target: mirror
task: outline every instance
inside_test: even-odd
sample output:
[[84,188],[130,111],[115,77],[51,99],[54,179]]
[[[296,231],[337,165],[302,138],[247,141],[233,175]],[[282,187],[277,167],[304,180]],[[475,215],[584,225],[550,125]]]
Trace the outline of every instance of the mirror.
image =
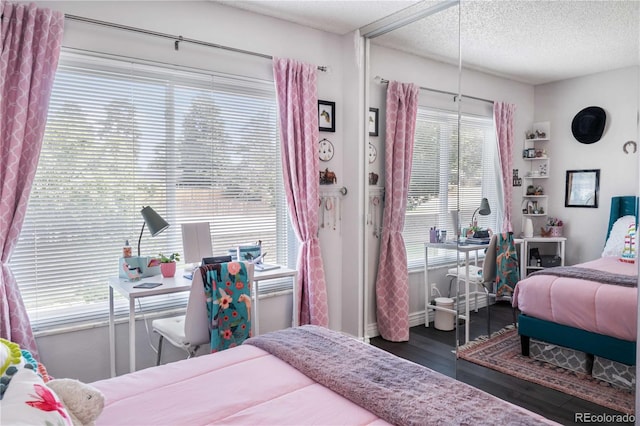
[[[625,144],[638,139],[639,82],[638,39],[639,5],[634,2],[616,2],[616,8],[602,2],[577,3],[571,2],[495,2],[465,2],[421,20],[429,30],[420,32],[419,21],[372,40],[369,69],[371,77],[379,76],[462,93],[462,100],[452,110],[459,111],[460,121],[450,128],[453,140],[460,140],[455,160],[449,163],[442,162],[440,149],[425,154],[425,158],[438,158],[431,164],[446,167],[457,176],[442,180],[455,196],[455,213],[451,219],[443,219],[450,211],[438,210],[438,222],[411,233],[421,243],[429,241],[431,225],[454,232],[454,222],[459,222],[459,229],[474,226],[473,215],[484,197],[488,199],[492,214],[477,216],[477,226],[498,231],[505,214],[500,208],[505,184],[511,188],[511,224],[515,236],[521,236],[525,222],[530,223],[534,235],[541,235],[550,219],[564,221],[563,236],[566,240],[565,264],[572,265],[599,258],[604,244],[611,196],[638,194],[638,155]],[[492,188],[485,187],[486,174],[476,174],[499,154],[472,144],[483,136],[472,119],[493,117],[492,105],[484,100],[515,104],[513,160],[507,181]],[[600,169],[599,208],[571,209],[564,206],[566,170]],[[434,282],[438,292],[450,295],[446,268],[430,269],[427,279],[409,259],[410,305],[410,325],[416,324],[417,312],[433,299],[426,294]],[[607,112],[607,123],[602,138],[593,144],[582,144],[572,136],[571,121],[578,112],[591,105],[600,106]],[[368,252],[367,307],[366,325],[375,323],[375,249]],[[471,310],[471,324],[481,322],[479,329],[466,338],[463,324],[456,327],[457,339],[443,331],[441,342],[463,344],[486,332],[485,318]],[[456,377],[491,392],[501,392],[471,370],[467,361],[458,361]],[[492,332],[513,321],[508,301],[507,310],[494,315],[490,324]],[[429,101],[442,101],[435,109],[451,109],[451,99],[445,94],[430,93]],[[572,40],[572,49],[560,53],[555,49],[559,40]],[[415,56],[408,66],[398,60],[404,52],[411,55],[412,48]],[[543,142],[526,141],[528,133],[536,130],[547,134],[534,138]],[[462,60],[461,73],[442,72]],[[372,84],[369,106],[376,107],[376,86]],[[396,41],[407,36],[413,41],[398,48]],[[532,211],[522,212],[523,200],[531,201]],[[534,411],[536,402],[521,400],[521,404]],[[421,205],[421,200],[408,199],[408,208]],[[478,179],[482,180],[480,191],[470,189]],[[384,111],[380,108],[380,121],[384,130]],[[592,38],[593,28],[598,30],[598,40]],[[419,57],[429,56],[427,67]],[[378,161],[384,156],[378,147]],[[367,246],[371,248],[371,237],[367,236]],[[465,134],[470,127],[477,132]],[[534,191],[527,195],[529,185]],[[413,79],[411,72],[420,73]],[[424,351],[433,351],[425,345]]]

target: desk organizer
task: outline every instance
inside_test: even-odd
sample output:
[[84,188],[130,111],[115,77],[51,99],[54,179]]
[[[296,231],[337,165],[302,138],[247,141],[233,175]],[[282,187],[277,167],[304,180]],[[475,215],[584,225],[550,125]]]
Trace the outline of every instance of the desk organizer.
[[[119,277],[127,279],[143,278],[161,274],[159,263],[157,266],[148,266],[151,260],[156,259],[153,257],[135,256],[125,258],[121,257],[119,260]],[[125,268],[125,262],[128,266],[129,274]]]

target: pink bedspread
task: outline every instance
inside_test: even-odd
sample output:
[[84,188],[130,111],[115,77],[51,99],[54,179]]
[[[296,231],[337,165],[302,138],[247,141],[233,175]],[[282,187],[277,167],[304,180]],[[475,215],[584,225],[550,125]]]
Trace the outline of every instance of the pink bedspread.
[[[629,341],[636,341],[637,289],[582,280],[548,275],[541,275],[527,278],[518,283],[514,292],[513,305],[529,316]],[[587,268],[597,269],[609,272],[628,275],[637,275],[637,265],[621,262],[615,257],[605,257],[578,265]]]
[[384,425],[388,424],[366,410],[313,381],[284,362],[262,350],[250,345],[243,345],[227,351],[172,363],[93,383],[106,397],[105,407],[96,425],[206,425],[210,424],[295,425],[309,424],[326,425],[339,424]]
[[[332,390],[314,381],[286,362],[247,341],[242,345],[218,353],[172,363],[93,383],[106,396],[105,408],[95,424],[100,425],[186,425],[190,426],[216,424],[273,425],[389,425],[384,420]],[[334,344],[349,347],[336,353],[344,368],[329,381],[338,381],[342,390],[351,383],[355,392],[365,391],[367,403],[384,404],[390,393],[375,388],[382,383],[392,392],[410,387],[422,389],[422,380],[428,381],[425,394],[411,399],[408,404],[413,412],[422,413],[415,419],[399,424],[424,425],[437,424],[512,425],[557,424],[548,419],[431,370],[335,332],[326,331],[339,336]],[[346,379],[341,371],[359,370],[364,360],[360,353],[376,352],[379,365],[370,377],[372,387],[360,387],[358,381]],[[284,342],[298,358],[314,362],[317,350],[311,355],[298,349],[299,344],[279,339],[291,331],[316,326],[304,326],[257,337],[264,343]],[[406,369],[410,374],[410,378],[402,377],[402,370]]]

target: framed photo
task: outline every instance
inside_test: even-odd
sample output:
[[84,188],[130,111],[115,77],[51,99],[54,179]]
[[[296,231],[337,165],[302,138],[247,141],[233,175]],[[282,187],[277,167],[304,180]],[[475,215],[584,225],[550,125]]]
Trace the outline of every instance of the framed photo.
[[369,136],[378,136],[379,134],[378,130],[379,120],[378,121],[379,115],[379,109],[377,108],[369,108],[368,121]]
[[318,100],[318,114],[319,131],[330,132],[335,132],[335,102],[326,101]]
[[592,170],[567,170],[566,175],[565,207],[575,207],[598,208],[599,184],[599,179],[600,169],[594,169]]

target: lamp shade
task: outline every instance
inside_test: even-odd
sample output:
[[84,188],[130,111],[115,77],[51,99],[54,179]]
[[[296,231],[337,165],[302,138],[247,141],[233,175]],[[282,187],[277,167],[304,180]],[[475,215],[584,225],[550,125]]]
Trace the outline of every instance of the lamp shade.
[[491,209],[487,198],[482,198],[481,204],[478,211],[479,214],[485,216],[491,214]]
[[141,214],[151,235],[154,237],[169,227],[169,224],[157,213],[148,205],[141,210]]

